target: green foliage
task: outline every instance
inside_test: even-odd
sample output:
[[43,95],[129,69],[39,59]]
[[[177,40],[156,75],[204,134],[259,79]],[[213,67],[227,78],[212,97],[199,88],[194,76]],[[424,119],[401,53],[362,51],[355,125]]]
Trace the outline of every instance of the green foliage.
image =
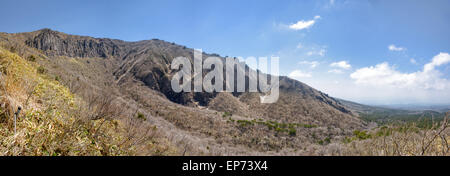
[[2,107],[0,107],[0,123],[4,123],[7,119],[6,113],[4,113],[4,109],[3,111]]
[[355,130],[353,133],[357,139],[362,140],[368,139],[371,138],[371,135],[369,134],[365,131],[363,131]]
[[16,47],[12,46],[11,46],[9,50],[11,53],[16,53],[17,51]]
[[347,144],[348,143],[352,142],[354,140],[352,138],[346,137],[343,139],[343,143]]
[[296,136],[296,129],[294,128],[289,128],[289,135],[292,136]]
[[222,116],[224,118],[233,116],[232,115],[232,113],[228,112],[224,112]]
[[388,136],[390,136],[392,133],[392,129],[389,128],[385,126],[382,126],[376,133],[375,135],[379,137]]
[[275,129],[276,132],[288,132],[288,129],[277,127]]
[[375,122],[381,125],[394,124],[411,123],[415,123],[418,127],[422,129],[426,129],[432,127],[433,121],[438,122],[444,120],[445,113],[442,113],[434,111],[425,111],[418,113],[412,113],[411,111],[401,110],[385,110],[383,111],[378,111],[370,113],[364,113],[360,114],[361,119],[370,122]]
[[138,111],[137,118],[144,121],[147,120],[144,114],[139,112]]
[[[251,120],[233,120],[230,116],[228,121],[228,123],[232,123],[237,122],[238,125],[244,127],[246,126],[259,125],[265,126],[270,130],[281,133],[286,133],[291,136],[296,136],[297,132],[296,128],[314,128],[318,126],[316,125],[305,124],[295,123],[281,123],[273,121],[264,121],[264,120],[260,118],[256,120],[255,119]],[[226,115],[224,112],[224,116]]]
[[254,125],[253,124],[253,122],[246,120],[237,120],[237,123],[241,125],[240,126]]
[[323,140],[319,140],[321,141],[318,141],[319,146],[320,145],[324,145],[324,141]]
[[331,138],[329,137],[324,138],[326,139],[320,140],[319,139],[318,144],[321,145],[325,145],[331,143]]
[[314,125],[304,124],[303,127],[306,128],[316,128],[317,126],[318,125]]
[[44,67],[40,66],[37,68],[37,72],[40,74],[43,74],[47,72],[47,71]]
[[329,143],[331,143],[331,139],[332,138],[328,137],[324,139],[324,142]]
[[35,62],[37,58],[37,56],[33,55],[31,55],[27,57],[27,60],[33,62]]

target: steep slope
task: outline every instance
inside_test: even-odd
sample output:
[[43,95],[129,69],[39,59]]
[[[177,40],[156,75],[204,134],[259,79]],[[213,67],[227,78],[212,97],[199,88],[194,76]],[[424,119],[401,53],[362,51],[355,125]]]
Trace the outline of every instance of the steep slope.
[[[27,60],[0,47],[0,145],[0,155],[48,155],[52,156],[77,155],[130,155],[149,154],[138,151],[139,148],[144,149],[153,154],[157,153],[152,148],[170,147],[169,144],[151,145],[137,142],[136,137],[151,139],[142,131],[132,131],[127,122],[118,118],[124,114],[111,110],[118,105],[108,102],[101,105],[93,101],[86,101],[71,93],[69,89],[46,73],[45,69],[33,61]],[[18,117],[15,124],[12,116]],[[159,140],[153,136],[151,140]],[[173,151],[166,151],[165,155]],[[146,128],[152,128],[148,124]],[[137,132],[141,133],[134,137]],[[16,110],[21,107],[21,111]]]
[[[5,48],[11,48],[24,57],[37,56],[37,62],[45,67],[51,75],[55,75],[75,93],[87,98],[93,93],[104,91],[112,92],[110,96],[130,107],[147,115],[147,121],[163,129],[171,142],[180,144],[180,149],[192,154],[280,154],[284,152],[303,154],[309,149],[305,147],[317,146],[317,141],[328,138],[335,142],[339,142],[345,135],[351,135],[354,129],[362,129],[366,125],[337,100],[298,81],[285,77],[280,77],[280,98],[278,102],[273,104],[260,104],[259,99],[259,93],[176,93],[172,91],[170,81],[175,71],[169,69],[172,59],[179,56],[183,56],[193,60],[193,50],[182,46],[156,39],[134,42],[69,35],[47,29],[33,32],[14,34],[0,33],[0,43]],[[218,56],[204,53],[202,57]]]
[[340,102],[347,107],[348,107],[348,109],[356,113],[363,114],[369,114],[379,112],[391,111],[395,111],[399,113],[406,113],[409,111],[405,111],[396,109],[382,107],[365,105],[363,104],[357,103],[350,101],[339,99],[337,100]]

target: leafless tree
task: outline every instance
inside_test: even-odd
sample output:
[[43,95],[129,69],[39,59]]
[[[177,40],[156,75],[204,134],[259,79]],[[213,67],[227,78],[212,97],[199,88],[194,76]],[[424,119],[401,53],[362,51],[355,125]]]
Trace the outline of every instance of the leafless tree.
[[444,148],[445,145],[447,147],[446,150],[447,152],[448,150],[448,144],[446,139],[446,135],[442,133],[450,126],[448,122],[449,112],[447,112],[445,117],[440,128],[437,128],[437,123],[433,123],[431,130],[432,135],[428,136],[428,131],[425,131],[425,133],[422,139],[422,150],[421,155],[425,155],[431,144],[439,137],[444,141],[441,141],[446,143],[442,143]]

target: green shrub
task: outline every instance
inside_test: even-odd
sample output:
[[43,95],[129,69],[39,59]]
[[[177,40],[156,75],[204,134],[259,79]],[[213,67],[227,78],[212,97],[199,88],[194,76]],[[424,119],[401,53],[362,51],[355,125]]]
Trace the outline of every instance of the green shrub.
[[27,57],[27,60],[33,62],[35,62],[37,58],[35,55],[31,55]]
[[332,138],[328,137],[324,139],[319,141],[318,142],[319,145],[325,145],[331,143],[331,139]]
[[346,137],[343,139],[343,143],[347,144],[353,141],[352,138]]
[[145,115],[141,113],[138,113],[137,116],[137,118],[145,121],[146,119]]
[[331,143],[331,139],[332,138],[328,137],[324,139],[324,142],[328,143],[326,144]]
[[224,118],[233,116],[232,115],[232,113],[228,112],[224,112],[225,113],[221,116]]
[[289,135],[292,136],[296,136],[296,129],[294,128],[289,128]]
[[17,51],[16,47],[12,46],[11,46],[9,51],[12,53],[16,53]]
[[319,140],[321,141],[318,141],[319,146],[320,145],[324,145],[324,141],[323,140]]
[[357,139],[358,138],[359,140],[363,140],[371,138],[371,135],[369,134],[365,131],[363,131],[355,130],[353,133]]
[[238,123],[242,126],[252,125],[254,124],[250,121],[246,120],[237,120],[237,124]]
[[47,72],[47,71],[44,67],[40,66],[37,68],[37,72],[40,74],[43,74]]
[[304,124],[303,127],[306,128],[315,128],[318,126],[316,125]]
[[376,133],[375,135],[379,137],[386,136],[390,136],[392,132],[392,129],[389,128],[385,126],[382,126]]

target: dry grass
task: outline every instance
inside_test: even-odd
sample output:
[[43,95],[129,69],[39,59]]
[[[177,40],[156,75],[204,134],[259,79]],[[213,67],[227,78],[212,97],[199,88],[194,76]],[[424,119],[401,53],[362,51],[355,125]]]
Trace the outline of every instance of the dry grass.
[[412,124],[408,124],[398,127],[399,126],[383,127],[375,131],[370,139],[353,141],[345,145],[346,149],[339,154],[346,155],[364,155],[387,156],[450,156],[450,150],[448,141],[450,140],[450,125],[448,121],[448,113],[447,118],[443,121],[439,123],[435,123],[430,129],[421,129]]
[[[166,155],[175,152],[167,144],[156,141],[157,133],[153,127],[146,131],[129,129],[130,126],[139,126],[132,120],[122,120],[121,108],[116,104],[112,103],[110,96],[102,94],[92,97],[86,101],[71,93],[69,89],[42,71],[40,66],[4,49],[0,49],[0,67],[2,75],[0,89],[0,101],[1,105],[0,112],[0,155],[48,155],[52,156],[67,155],[139,155],[141,149],[146,148],[147,154]],[[13,114],[20,105],[24,108],[18,117],[17,126],[17,131],[14,135]]]
[[[220,94],[211,100],[207,106],[196,107],[195,103],[186,106],[172,102],[166,88],[171,88],[166,80],[156,80],[164,77],[160,72],[168,73],[168,64],[173,56],[186,56],[192,58],[192,52],[182,47],[155,40],[127,44],[113,40],[122,49],[115,57],[97,58],[96,49],[88,48],[88,53],[80,53],[81,49],[75,50],[42,51],[25,45],[26,41],[39,33],[25,33],[14,35],[0,34],[0,46],[7,49],[0,49],[0,71],[2,75],[0,86],[0,155],[448,155],[448,141],[449,131],[447,127],[440,131],[438,126],[428,129],[419,129],[413,126],[391,126],[352,134],[357,130],[367,130],[367,125],[360,119],[349,113],[334,99],[301,83],[286,79],[280,79],[281,90],[279,103],[269,105],[260,104],[258,93],[244,93],[236,97],[229,94]],[[23,107],[17,125],[18,132],[14,135],[13,115],[19,105]],[[95,39],[79,37],[68,37],[76,40],[101,41]],[[184,97],[187,103],[194,98],[194,94],[188,94]],[[202,101],[210,95],[201,95]],[[128,52],[127,59],[121,57]]]

